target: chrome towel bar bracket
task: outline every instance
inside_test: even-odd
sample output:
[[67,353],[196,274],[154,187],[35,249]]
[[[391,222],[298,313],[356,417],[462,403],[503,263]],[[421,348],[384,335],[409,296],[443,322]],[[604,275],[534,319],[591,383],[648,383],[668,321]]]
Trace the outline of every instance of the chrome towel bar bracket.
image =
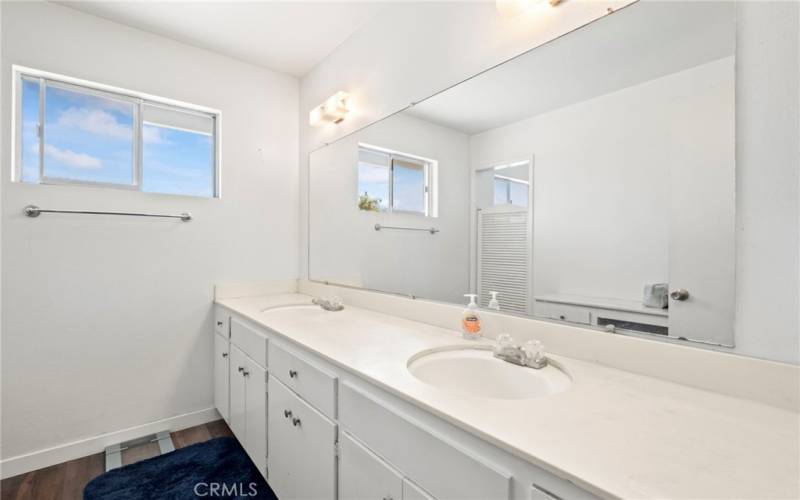
[[167,218],[179,219],[184,222],[188,222],[192,220],[192,214],[185,212],[177,215],[165,214],[155,214],[128,212],[87,211],[67,210],[60,210],[42,209],[35,205],[28,205],[23,210],[24,214],[29,217],[37,217],[43,213],[81,214],[96,215],[112,215],[127,216],[144,217]]
[[390,226],[386,226],[379,224],[375,224],[374,227],[375,231],[379,231],[383,229],[407,230],[412,231],[423,231],[428,232],[433,235],[439,232],[440,230],[434,227],[426,228],[404,227]]

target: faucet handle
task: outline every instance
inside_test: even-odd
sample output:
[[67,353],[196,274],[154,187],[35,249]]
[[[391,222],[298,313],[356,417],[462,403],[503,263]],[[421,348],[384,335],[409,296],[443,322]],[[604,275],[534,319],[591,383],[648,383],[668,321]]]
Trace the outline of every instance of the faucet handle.
[[547,362],[544,352],[544,346],[539,340],[530,340],[524,344],[523,349],[527,356],[529,366],[538,367],[544,366]]
[[514,347],[514,340],[511,335],[506,333],[501,333],[497,338],[497,344],[494,350],[495,353],[501,353],[506,349]]

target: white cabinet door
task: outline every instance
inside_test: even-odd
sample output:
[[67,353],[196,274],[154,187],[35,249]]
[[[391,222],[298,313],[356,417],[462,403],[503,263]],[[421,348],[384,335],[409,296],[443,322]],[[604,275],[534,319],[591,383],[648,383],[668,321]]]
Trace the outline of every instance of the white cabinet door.
[[336,499],[336,469],[335,446],[337,425],[301,399],[274,377],[269,375],[269,385],[268,454],[270,458],[270,484],[278,497],[282,500],[307,499]]
[[426,492],[420,487],[411,481],[407,478],[403,478],[403,500],[435,500],[433,496],[432,496]]
[[227,338],[219,334],[214,334],[214,400],[215,406],[225,421],[230,425],[229,410],[229,342]]
[[279,499],[285,499],[294,498],[294,483],[296,471],[294,469],[296,439],[291,424],[291,400],[284,391],[279,391],[277,382],[274,376],[270,374],[268,378],[268,389],[270,395],[268,399],[267,426],[268,430],[269,484]]
[[242,372],[245,388],[245,440],[243,444],[246,451],[263,476],[266,472],[267,438],[266,420],[267,410],[267,393],[266,370],[250,359],[246,357],[244,371]]
[[403,477],[389,465],[352,438],[347,432],[343,432],[340,438],[339,479],[339,500],[401,500],[403,496]]
[[245,443],[246,439],[246,414],[245,416],[246,402],[245,383],[242,374],[247,364],[247,356],[238,348],[231,343],[229,356],[230,364],[229,368],[230,380],[230,409],[229,413],[231,430],[241,443]]

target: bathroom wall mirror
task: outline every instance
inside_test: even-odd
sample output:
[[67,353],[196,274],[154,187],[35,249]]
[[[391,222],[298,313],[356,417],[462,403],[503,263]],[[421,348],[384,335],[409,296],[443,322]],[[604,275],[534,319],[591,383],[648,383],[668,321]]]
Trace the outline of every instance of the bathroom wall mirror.
[[501,312],[539,317],[605,330],[733,346],[735,191],[735,6],[733,2],[639,2],[531,51],[313,152],[310,157],[309,242],[310,279],[460,304],[466,292],[478,293],[481,306],[486,307],[492,291],[497,292]]

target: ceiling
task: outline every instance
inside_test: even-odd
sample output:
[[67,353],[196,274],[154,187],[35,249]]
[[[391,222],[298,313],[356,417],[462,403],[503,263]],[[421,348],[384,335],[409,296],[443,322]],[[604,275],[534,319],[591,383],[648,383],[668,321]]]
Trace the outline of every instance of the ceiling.
[[203,2],[195,1],[80,1],[62,1],[57,3],[80,11],[196,46],[263,67],[299,77],[304,75],[387,4],[381,2],[363,1],[338,2],[334,1],[254,2],[226,1]]
[[734,2],[697,1],[672,1],[668,2],[639,2],[469,80],[422,102],[406,112],[412,115],[469,134],[478,133],[719,59],[733,55],[735,51],[736,15]]

